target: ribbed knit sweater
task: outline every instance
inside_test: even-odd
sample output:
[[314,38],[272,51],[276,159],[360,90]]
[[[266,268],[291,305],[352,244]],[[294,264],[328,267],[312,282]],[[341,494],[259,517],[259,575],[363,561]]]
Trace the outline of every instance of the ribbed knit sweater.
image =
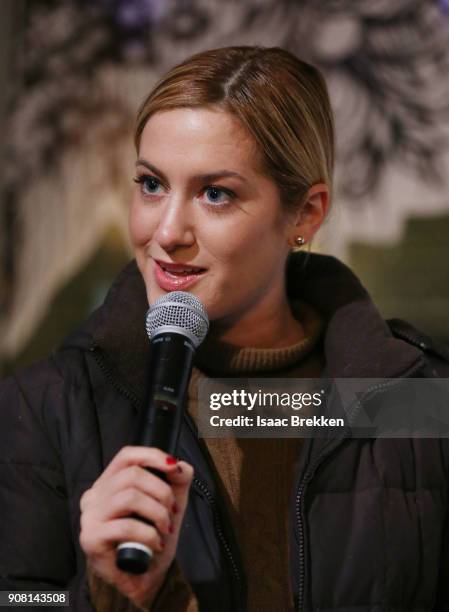
[[[248,612],[270,612],[277,609],[287,612],[295,610],[290,588],[288,533],[288,512],[291,502],[293,476],[300,453],[301,438],[231,438],[206,438],[204,442],[216,471],[216,475],[240,549],[248,585]],[[292,304],[293,312],[304,328],[305,336],[299,343],[283,348],[272,349],[260,348],[240,348],[208,338],[197,353],[188,393],[188,410],[195,422],[198,417],[198,382],[204,377],[230,378],[247,377],[287,378],[315,378],[320,376],[324,364],[321,343],[323,324],[316,311],[304,303]],[[192,590],[175,562],[172,566],[152,608],[152,612],[198,612],[199,608]],[[97,611],[132,611],[138,609],[126,598],[96,575],[88,565],[87,571],[91,597]]]

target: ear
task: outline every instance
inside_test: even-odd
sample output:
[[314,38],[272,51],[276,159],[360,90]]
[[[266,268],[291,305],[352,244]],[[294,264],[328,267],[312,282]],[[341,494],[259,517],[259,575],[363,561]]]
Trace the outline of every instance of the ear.
[[305,243],[310,242],[323,222],[327,214],[329,205],[329,187],[324,183],[317,183],[310,188],[305,196],[296,216],[289,228],[289,234],[288,241],[291,246],[299,246],[295,239],[299,236],[303,238]]

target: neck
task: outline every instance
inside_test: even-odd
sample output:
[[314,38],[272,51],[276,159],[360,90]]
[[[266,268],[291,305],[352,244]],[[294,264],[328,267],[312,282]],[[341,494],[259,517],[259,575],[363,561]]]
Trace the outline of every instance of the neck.
[[240,347],[265,348],[283,348],[300,342],[305,336],[303,325],[294,317],[286,297],[281,307],[267,309],[231,320],[225,320],[214,321],[211,326],[210,335],[217,340]]

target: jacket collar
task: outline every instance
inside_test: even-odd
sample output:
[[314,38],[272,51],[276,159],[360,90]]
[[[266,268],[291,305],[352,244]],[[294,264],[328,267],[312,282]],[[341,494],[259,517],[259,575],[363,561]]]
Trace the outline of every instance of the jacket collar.
[[[294,253],[288,260],[286,269],[288,296],[308,302],[316,308],[325,320],[324,348],[326,368],[323,376],[327,378],[392,378],[403,376],[424,363],[421,352],[416,348],[393,336],[388,326],[377,310],[364,287],[350,269],[334,257],[307,253]],[[149,344],[145,330],[145,317],[148,305],[144,283],[135,261],[132,260],[114,282],[103,304],[88,320],[83,330],[95,345],[102,350],[104,357],[123,383],[127,386],[142,400],[145,396],[146,367],[149,357]]]
[[366,290],[352,271],[335,257],[315,254],[300,253],[301,257],[290,256],[287,267],[287,285],[289,297],[301,296],[318,310],[326,321],[326,330],[324,340],[324,347],[326,370],[323,376],[330,378],[393,378],[406,376],[408,371],[413,370],[420,364],[425,365],[421,351],[402,340],[395,338],[386,322],[380,314]]

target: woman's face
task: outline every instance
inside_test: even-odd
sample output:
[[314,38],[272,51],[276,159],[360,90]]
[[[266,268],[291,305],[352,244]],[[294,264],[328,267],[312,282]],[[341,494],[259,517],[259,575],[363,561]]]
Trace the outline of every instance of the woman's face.
[[129,228],[138,266],[144,279],[150,304],[169,291],[184,290],[196,295],[204,305],[210,318],[226,326],[261,321],[275,311],[279,317],[285,303],[284,268],[288,250],[288,231],[292,226],[280,202],[278,190],[273,181],[262,173],[255,144],[251,137],[233,116],[224,112],[205,109],[177,109],[157,113],[149,119],[143,131],[136,168],[136,185],[130,209]]

